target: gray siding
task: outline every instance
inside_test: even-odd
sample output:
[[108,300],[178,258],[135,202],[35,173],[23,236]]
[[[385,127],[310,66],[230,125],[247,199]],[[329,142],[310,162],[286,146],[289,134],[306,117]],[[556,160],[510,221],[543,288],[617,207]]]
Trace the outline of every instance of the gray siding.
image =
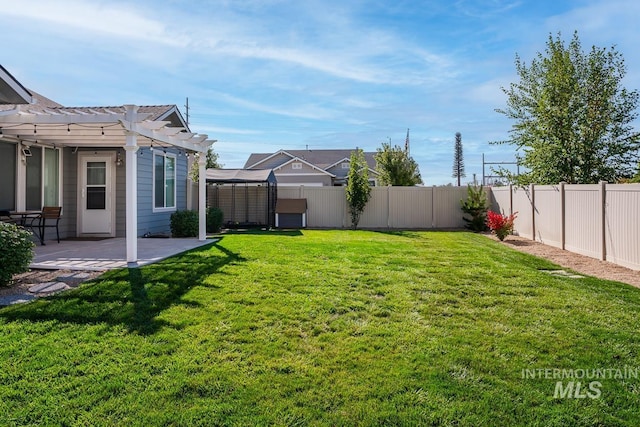
[[116,182],[115,207],[116,211],[115,228],[115,233],[116,237],[126,237],[126,159],[125,161],[126,153],[121,153],[122,159],[123,161],[121,166],[115,166]]

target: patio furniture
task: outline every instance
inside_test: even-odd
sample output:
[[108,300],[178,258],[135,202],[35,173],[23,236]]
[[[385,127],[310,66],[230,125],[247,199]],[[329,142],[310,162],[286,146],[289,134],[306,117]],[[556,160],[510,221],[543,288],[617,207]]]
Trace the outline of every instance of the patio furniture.
[[14,222],[19,225],[23,227],[28,228],[29,223],[34,219],[40,216],[41,211],[31,210],[26,211],[10,211],[9,214]]
[[6,210],[0,210],[0,222],[10,223],[14,223],[16,222],[14,218],[11,217],[11,215],[10,211]]
[[62,207],[45,206],[40,214],[32,219],[28,227],[32,229],[35,235],[39,238],[41,245],[45,245],[44,241],[45,239],[45,232],[46,228],[56,228],[57,242],[60,243],[59,230],[59,223]]

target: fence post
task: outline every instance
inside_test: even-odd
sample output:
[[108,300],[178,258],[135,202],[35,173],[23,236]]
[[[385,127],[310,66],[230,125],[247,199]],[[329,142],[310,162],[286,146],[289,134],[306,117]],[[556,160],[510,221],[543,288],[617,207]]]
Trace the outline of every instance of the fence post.
[[513,213],[513,184],[510,183],[509,186],[509,215],[512,215]]
[[530,195],[532,220],[532,240],[536,242],[536,237],[535,216],[536,209],[535,202],[535,186],[532,182],[529,186]]
[[387,186],[386,196],[387,198],[387,228],[391,230],[391,216],[390,218],[391,212],[391,202],[390,200],[391,196],[390,194],[391,190],[391,186]]
[[561,214],[561,249],[565,251],[565,243],[566,239],[565,235],[566,221],[565,186],[566,183],[564,181],[559,183],[560,192]]
[[431,227],[432,229],[436,228],[436,221],[435,202],[436,198],[435,194],[436,190],[437,187],[435,185],[430,188],[432,188],[431,207],[432,218]]
[[600,226],[601,250],[600,260],[606,260],[606,187],[607,181],[600,181],[599,193],[600,205],[600,215],[601,219]]

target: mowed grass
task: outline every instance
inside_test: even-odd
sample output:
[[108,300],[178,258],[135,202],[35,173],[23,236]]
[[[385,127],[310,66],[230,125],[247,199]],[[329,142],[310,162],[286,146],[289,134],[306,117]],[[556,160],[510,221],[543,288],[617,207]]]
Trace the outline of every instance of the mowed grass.
[[[124,425],[128,426],[295,425],[440,425],[493,426],[640,425],[640,379],[602,378],[599,398],[553,398],[557,379],[523,378],[523,369],[639,369],[640,290],[624,284],[588,278],[576,279],[552,276],[543,270],[559,268],[543,260],[511,250],[485,237],[463,232],[433,232],[302,231],[228,234],[214,244],[147,267],[109,272],[97,281],[43,301],[0,309],[0,425]],[[582,380],[583,394],[591,380]]]

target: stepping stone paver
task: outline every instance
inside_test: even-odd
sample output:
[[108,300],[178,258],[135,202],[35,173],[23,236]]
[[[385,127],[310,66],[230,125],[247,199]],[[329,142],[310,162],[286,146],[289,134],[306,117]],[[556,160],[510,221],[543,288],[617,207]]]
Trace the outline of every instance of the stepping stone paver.
[[46,282],[35,285],[29,288],[29,292],[36,294],[50,294],[61,291],[66,290],[71,288],[65,283],[59,281],[57,282]]

